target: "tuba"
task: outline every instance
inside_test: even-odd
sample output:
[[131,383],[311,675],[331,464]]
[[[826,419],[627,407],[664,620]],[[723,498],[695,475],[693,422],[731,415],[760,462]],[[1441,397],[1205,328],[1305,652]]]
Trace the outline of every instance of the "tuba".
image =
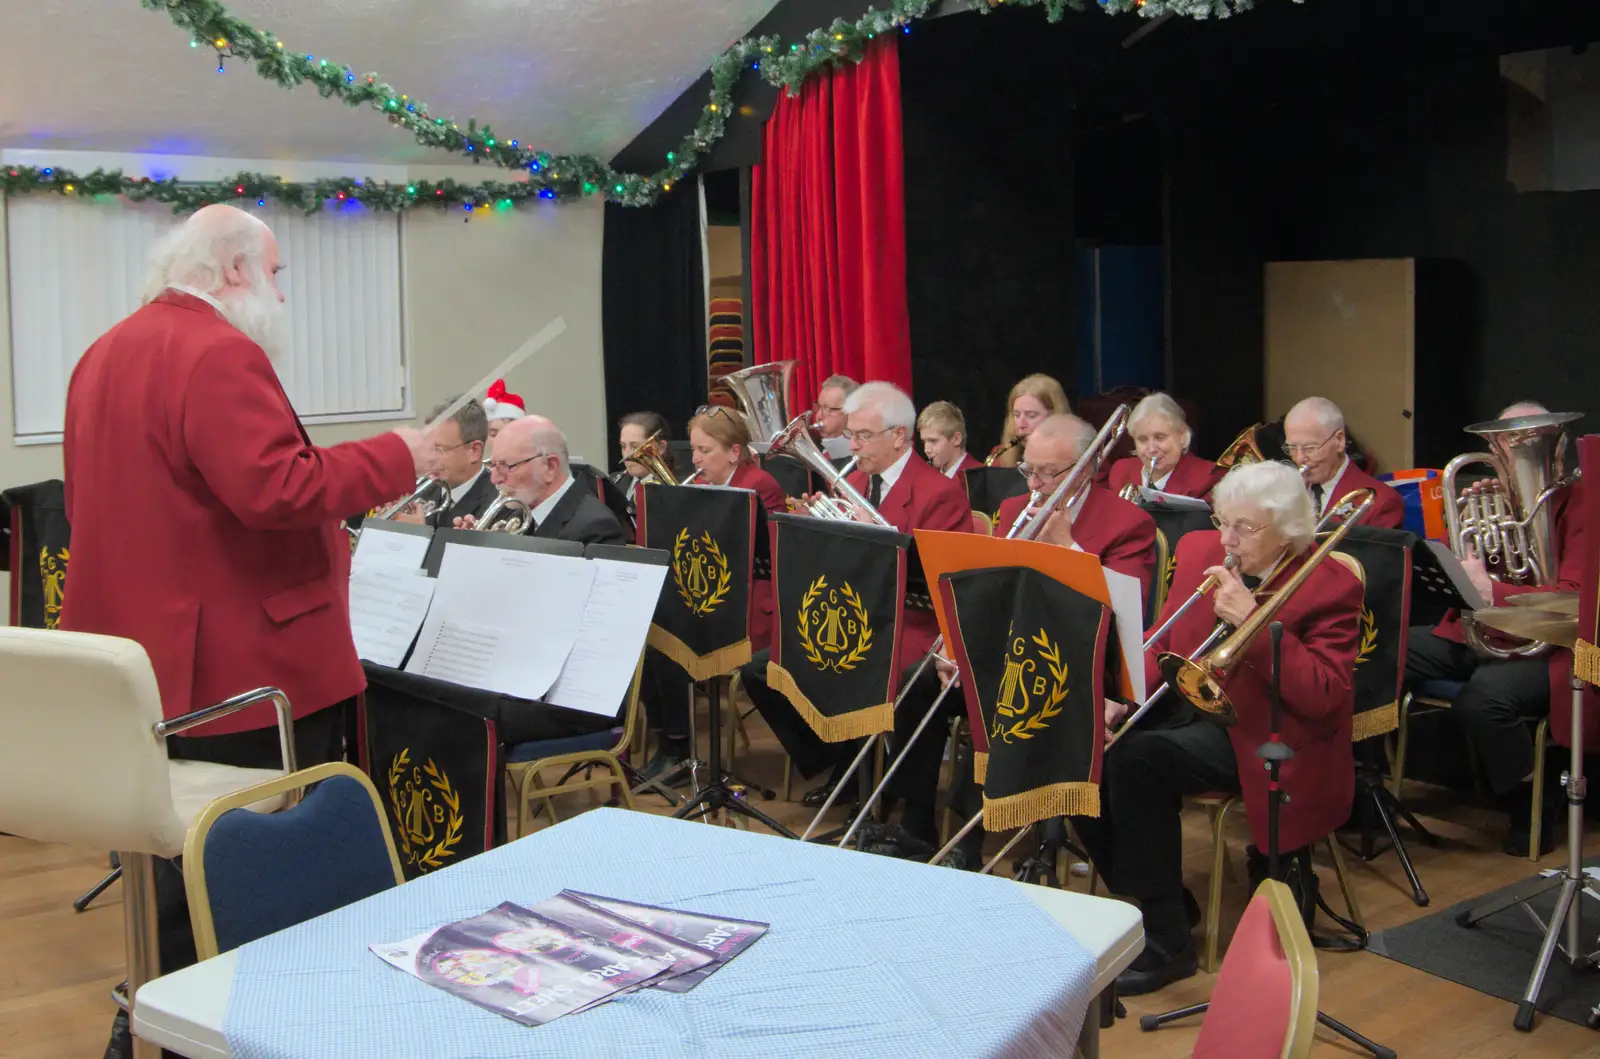
[[758,444],[770,442],[785,429],[790,420],[788,413],[788,396],[791,377],[798,361],[784,360],[747,368],[722,376],[716,381],[732,393],[746,421],[752,440]]
[[649,471],[649,477],[662,484],[669,485],[681,484],[666,463],[665,454],[666,445],[659,432],[652,435],[630,456],[623,459],[624,468],[629,461],[639,463]]
[[[1556,492],[1577,480],[1578,473],[1565,474],[1566,439],[1565,424],[1581,418],[1582,413],[1546,413],[1479,423],[1465,429],[1487,441],[1489,452],[1463,454],[1452,459],[1443,471],[1444,513],[1450,547],[1459,559],[1475,554],[1488,566],[1498,566],[1498,572],[1490,571],[1495,580],[1534,588],[1554,584],[1557,576],[1554,515],[1550,501]],[[1480,656],[1504,659],[1535,656],[1547,651],[1549,643],[1529,640],[1509,649],[1492,645],[1469,615],[1462,614],[1462,631],[1467,642]],[[1463,468],[1478,462],[1491,468],[1494,475],[1458,490],[1456,480]]]
[[1038,510],[1029,515],[1037,492],[1030,498],[1030,502],[1008,533],[1007,538],[1029,540],[1034,539],[1057,508],[1064,505],[1069,514],[1080,505],[1098,474],[1101,465],[1125,432],[1131,407],[1123,403],[1114,411],[1067,474]]
[[481,531],[510,533],[514,535],[522,533],[527,526],[532,513],[527,505],[502,491],[476,523],[476,528]]
[[881,527],[890,525],[859,492],[848,484],[846,477],[855,462],[853,458],[844,469],[836,468],[811,435],[810,416],[800,414],[771,440],[770,452],[790,456],[807,465],[825,481],[838,497],[825,497],[807,505],[809,512],[816,517],[834,520],[854,521],[853,509],[857,508],[870,515],[873,522]]

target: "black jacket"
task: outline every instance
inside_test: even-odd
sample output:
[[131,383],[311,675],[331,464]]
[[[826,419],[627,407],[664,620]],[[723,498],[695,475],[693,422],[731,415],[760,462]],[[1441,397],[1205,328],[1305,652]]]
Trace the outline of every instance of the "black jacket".
[[498,489],[492,482],[489,472],[485,471],[480,473],[458,503],[436,513],[427,520],[428,524],[438,528],[449,528],[454,526],[454,519],[470,515],[476,519],[481,517],[498,495]]
[[583,543],[625,545],[628,540],[615,514],[589,489],[584,487],[589,484],[575,478],[571,487],[566,491],[547,517],[534,528],[531,535],[543,538],[552,538]]

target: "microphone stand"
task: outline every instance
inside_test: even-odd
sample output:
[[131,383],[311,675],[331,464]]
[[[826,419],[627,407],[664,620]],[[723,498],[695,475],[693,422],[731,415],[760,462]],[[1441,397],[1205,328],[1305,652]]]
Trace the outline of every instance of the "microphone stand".
[[[1283,624],[1275,620],[1269,627],[1272,660],[1270,690],[1269,741],[1257,749],[1256,756],[1264,761],[1269,776],[1267,814],[1269,878],[1280,881],[1279,823],[1281,806],[1284,796],[1280,783],[1280,770],[1283,763],[1294,757],[1294,751],[1280,739],[1281,705],[1280,665]],[[1394,1051],[1367,1038],[1357,1031],[1319,1011],[1316,1016],[1318,1022],[1380,1059],[1397,1059]],[[1140,1016],[1141,1031],[1151,1031],[1166,1023],[1207,1012],[1209,1001],[1161,1014]]]

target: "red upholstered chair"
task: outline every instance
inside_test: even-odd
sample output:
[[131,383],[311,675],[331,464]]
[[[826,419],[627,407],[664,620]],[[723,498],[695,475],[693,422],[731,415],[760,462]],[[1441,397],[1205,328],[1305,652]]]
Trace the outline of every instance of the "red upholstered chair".
[[1288,886],[1268,879],[1255,892],[1235,933],[1214,986],[1192,1059],[1303,1059],[1310,1054],[1317,1020],[1318,970],[1314,947]]
[[994,527],[990,518],[982,512],[973,509],[971,513],[972,531],[984,535],[993,535]]

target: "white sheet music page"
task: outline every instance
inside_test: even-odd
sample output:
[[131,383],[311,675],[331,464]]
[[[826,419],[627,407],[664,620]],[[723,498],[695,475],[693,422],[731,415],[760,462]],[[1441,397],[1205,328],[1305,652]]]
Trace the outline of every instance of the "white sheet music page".
[[1210,505],[1202,499],[1160,491],[1149,487],[1140,487],[1140,499],[1147,503],[1176,510],[1210,511]]
[[1145,668],[1143,650],[1143,623],[1142,582],[1138,578],[1124,574],[1106,567],[1102,567],[1111,601],[1122,654],[1130,676],[1133,692],[1129,697],[1137,703],[1145,700]]
[[596,574],[575,645],[545,702],[606,717],[617,715],[635,670],[667,572],[666,566],[591,558]]
[[575,644],[596,572],[593,563],[580,558],[451,543],[444,549],[433,602],[405,671],[527,699],[542,699],[554,684]]
[[352,575],[358,570],[382,566],[403,566],[414,571],[421,568],[430,544],[430,536],[401,532],[386,528],[384,520],[370,518],[365,520],[351,562]]
[[352,569],[349,584],[349,601],[352,634],[358,657],[392,668],[399,667],[423,623],[434,595],[436,582],[419,572],[399,565],[377,565]]

